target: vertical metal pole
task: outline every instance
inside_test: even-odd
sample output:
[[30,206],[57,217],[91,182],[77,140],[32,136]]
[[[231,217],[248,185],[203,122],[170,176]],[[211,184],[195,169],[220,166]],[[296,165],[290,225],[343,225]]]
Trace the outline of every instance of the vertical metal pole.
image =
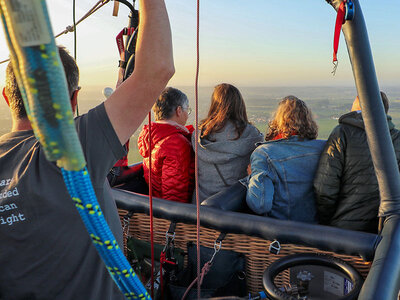
[[[400,250],[400,225],[399,221],[400,203],[400,176],[386,117],[382,102],[367,32],[359,0],[354,0],[355,14],[353,21],[348,21],[343,25],[342,29],[345,36],[356,85],[361,105],[366,134],[379,186],[381,202],[378,216],[386,218],[382,233],[382,238],[377,247],[373,264],[361,292],[359,299],[396,299],[400,286],[400,258],[398,254]],[[329,1],[336,10],[340,6],[341,0]]]

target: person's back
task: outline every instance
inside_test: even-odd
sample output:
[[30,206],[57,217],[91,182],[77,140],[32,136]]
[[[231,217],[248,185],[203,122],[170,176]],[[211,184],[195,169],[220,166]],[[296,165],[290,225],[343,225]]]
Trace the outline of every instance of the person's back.
[[[201,121],[199,132],[198,153],[199,162],[198,173],[198,181],[200,202],[230,186],[247,175],[247,167],[250,161],[250,156],[255,148],[255,144],[262,141],[263,137],[259,130],[248,122],[245,104],[240,91],[235,87],[229,84],[224,83],[216,86],[211,99],[211,104],[207,118]],[[192,138],[192,145],[194,150],[196,145],[195,136],[193,133]],[[193,196],[193,201],[195,201],[195,192]]]
[[325,141],[315,139],[317,135],[317,126],[311,115],[311,111],[307,107],[304,102],[293,96],[288,96],[281,101],[273,120],[269,122],[269,132],[266,137],[267,141],[259,145],[251,156],[251,173],[248,180],[248,189],[246,199],[247,203],[252,210],[257,213],[280,219],[292,220],[312,223],[316,223],[316,210],[313,189],[312,185],[320,154],[324,146]]
[[[191,135],[193,130],[192,126],[184,126],[188,118],[190,108],[188,100],[185,94],[178,90],[173,88],[166,88],[160,96],[153,107],[155,115],[156,121],[151,124],[151,135],[149,125],[144,126],[138,138],[138,144],[139,152],[143,158],[143,167],[145,180],[149,185],[150,155],[152,159],[151,172],[152,188],[153,196],[169,200],[180,202],[189,202],[194,186],[194,155],[191,145]],[[150,139],[151,141],[151,150],[150,147]]]
[[[320,223],[353,230],[372,232],[377,232],[378,226],[378,211],[380,200],[378,184],[368,144],[361,111],[353,108],[353,111],[340,117],[339,124],[332,132],[323,151],[314,183],[319,219]],[[397,158],[400,162],[400,132],[395,129],[390,116],[388,116],[388,124]],[[388,109],[388,103],[385,95],[382,94],[385,104],[386,113]]]
[[[210,139],[200,139],[198,147],[199,167],[199,193],[200,201],[204,200],[225,188],[230,186],[239,180],[247,176],[247,167],[250,162],[250,156],[256,147],[256,143],[262,141],[262,135],[257,128],[250,124],[247,125],[239,139],[236,139],[237,134],[234,126],[229,120],[221,132],[215,133],[211,135]],[[195,138],[193,133],[192,138],[192,144],[194,149]]]
[[[47,161],[43,150],[33,134],[32,130],[10,132],[0,138],[0,178],[5,181],[0,198],[0,234],[2,242],[0,246],[2,271],[0,277],[0,299],[124,299],[110,277],[94,247],[85,227],[82,222],[76,208],[67,191],[59,168],[54,163]],[[105,177],[110,167],[124,152],[109,122],[105,117],[104,105],[101,105],[76,121],[80,139],[86,155],[88,168],[97,197],[106,219],[119,244],[122,245],[122,233],[119,219],[114,202],[106,190]],[[92,151],[101,147],[102,151]],[[77,254],[83,255],[77,260]],[[115,138],[109,143],[107,139]]]
[[[6,84],[3,94],[10,107],[12,119],[12,132],[0,137],[0,263],[1,267],[0,280],[0,299],[14,300],[31,299],[75,299],[79,300],[96,299],[124,299],[123,294],[117,288],[95,248],[63,181],[61,173],[55,163],[47,162],[42,147],[35,139],[11,66],[11,73],[7,73]],[[162,90],[174,72],[170,31],[168,18],[163,0],[147,0],[141,3],[141,19],[135,69],[132,75],[103,103],[75,120],[77,130],[95,192],[106,219],[118,242],[122,247],[122,231],[115,202],[112,198],[106,175],[113,164],[125,154],[123,146],[138,127]],[[79,73],[74,60],[61,48],[60,53],[66,74],[72,109],[76,107]],[[124,74],[120,69],[120,80]],[[142,38],[147,35],[151,38]]]
[[[249,189],[247,198],[247,202],[252,210],[260,214],[266,214],[271,217],[281,219],[293,220],[305,222],[316,222],[316,211],[314,195],[312,184],[317,167],[319,158],[324,146],[325,141],[321,140],[299,140],[298,136],[293,136],[287,139],[282,139],[265,142],[259,145],[253,153],[251,157],[251,165],[252,175],[249,184]],[[258,186],[263,181],[263,188]],[[268,200],[263,202],[263,199]]]

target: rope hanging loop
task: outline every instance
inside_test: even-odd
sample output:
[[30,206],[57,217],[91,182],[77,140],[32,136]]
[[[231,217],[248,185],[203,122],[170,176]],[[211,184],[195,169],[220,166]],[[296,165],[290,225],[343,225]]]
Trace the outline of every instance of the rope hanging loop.
[[337,55],[339,44],[340,35],[343,23],[344,25],[346,21],[352,21],[354,18],[355,12],[355,8],[354,4],[352,0],[343,0],[345,1],[341,2],[337,11],[337,16],[335,25],[334,38],[334,42],[333,49],[334,47],[333,56],[333,65],[334,65],[333,69],[332,74],[335,75],[337,69],[338,63]]
[[[205,263],[201,269],[201,270],[200,274],[196,277],[188,287],[183,296],[180,300],[184,300],[187,296],[189,292],[197,282],[197,286],[198,290],[200,290],[204,278],[207,274],[212,266],[214,258],[221,249],[222,247],[222,241],[225,239],[226,235],[223,231],[215,241],[214,244],[214,252],[210,260]],[[199,256],[197,260],[200,260]]]
[[222,241],[220,240],[216,240],[214,243],[214,252],[212,257],[208,263],[211,265],[209,266],[211,266],[214,259],[216,255],[221,249],[222,245]]

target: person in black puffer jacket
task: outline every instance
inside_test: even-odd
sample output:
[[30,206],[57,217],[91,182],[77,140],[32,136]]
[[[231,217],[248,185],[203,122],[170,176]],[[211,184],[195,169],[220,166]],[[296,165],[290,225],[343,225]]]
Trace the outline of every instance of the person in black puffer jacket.
[[[339,124],[332,132],[321,155],[314,183],[318,216],[320,223],[346,229],[376,233],[378,228],[378,210],[380,202],[379,189],[365,131],[358,97],[356,97],[351,112],[340,117]],[[400,131],[395,129],[390,116],[386,116],[398,163],[400,162]],[[387,114],[389,107],[389,103],[385,94],[381,92],[382,100]]]

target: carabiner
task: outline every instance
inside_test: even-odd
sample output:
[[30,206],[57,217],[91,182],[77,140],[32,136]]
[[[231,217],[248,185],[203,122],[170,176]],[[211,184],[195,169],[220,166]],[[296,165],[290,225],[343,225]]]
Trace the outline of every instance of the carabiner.
[[345,16],[345,20],[353,20],[354,16],[354,8],[355,10],[354,4],[352,0],[345,0],[345,12],[346,10]]

